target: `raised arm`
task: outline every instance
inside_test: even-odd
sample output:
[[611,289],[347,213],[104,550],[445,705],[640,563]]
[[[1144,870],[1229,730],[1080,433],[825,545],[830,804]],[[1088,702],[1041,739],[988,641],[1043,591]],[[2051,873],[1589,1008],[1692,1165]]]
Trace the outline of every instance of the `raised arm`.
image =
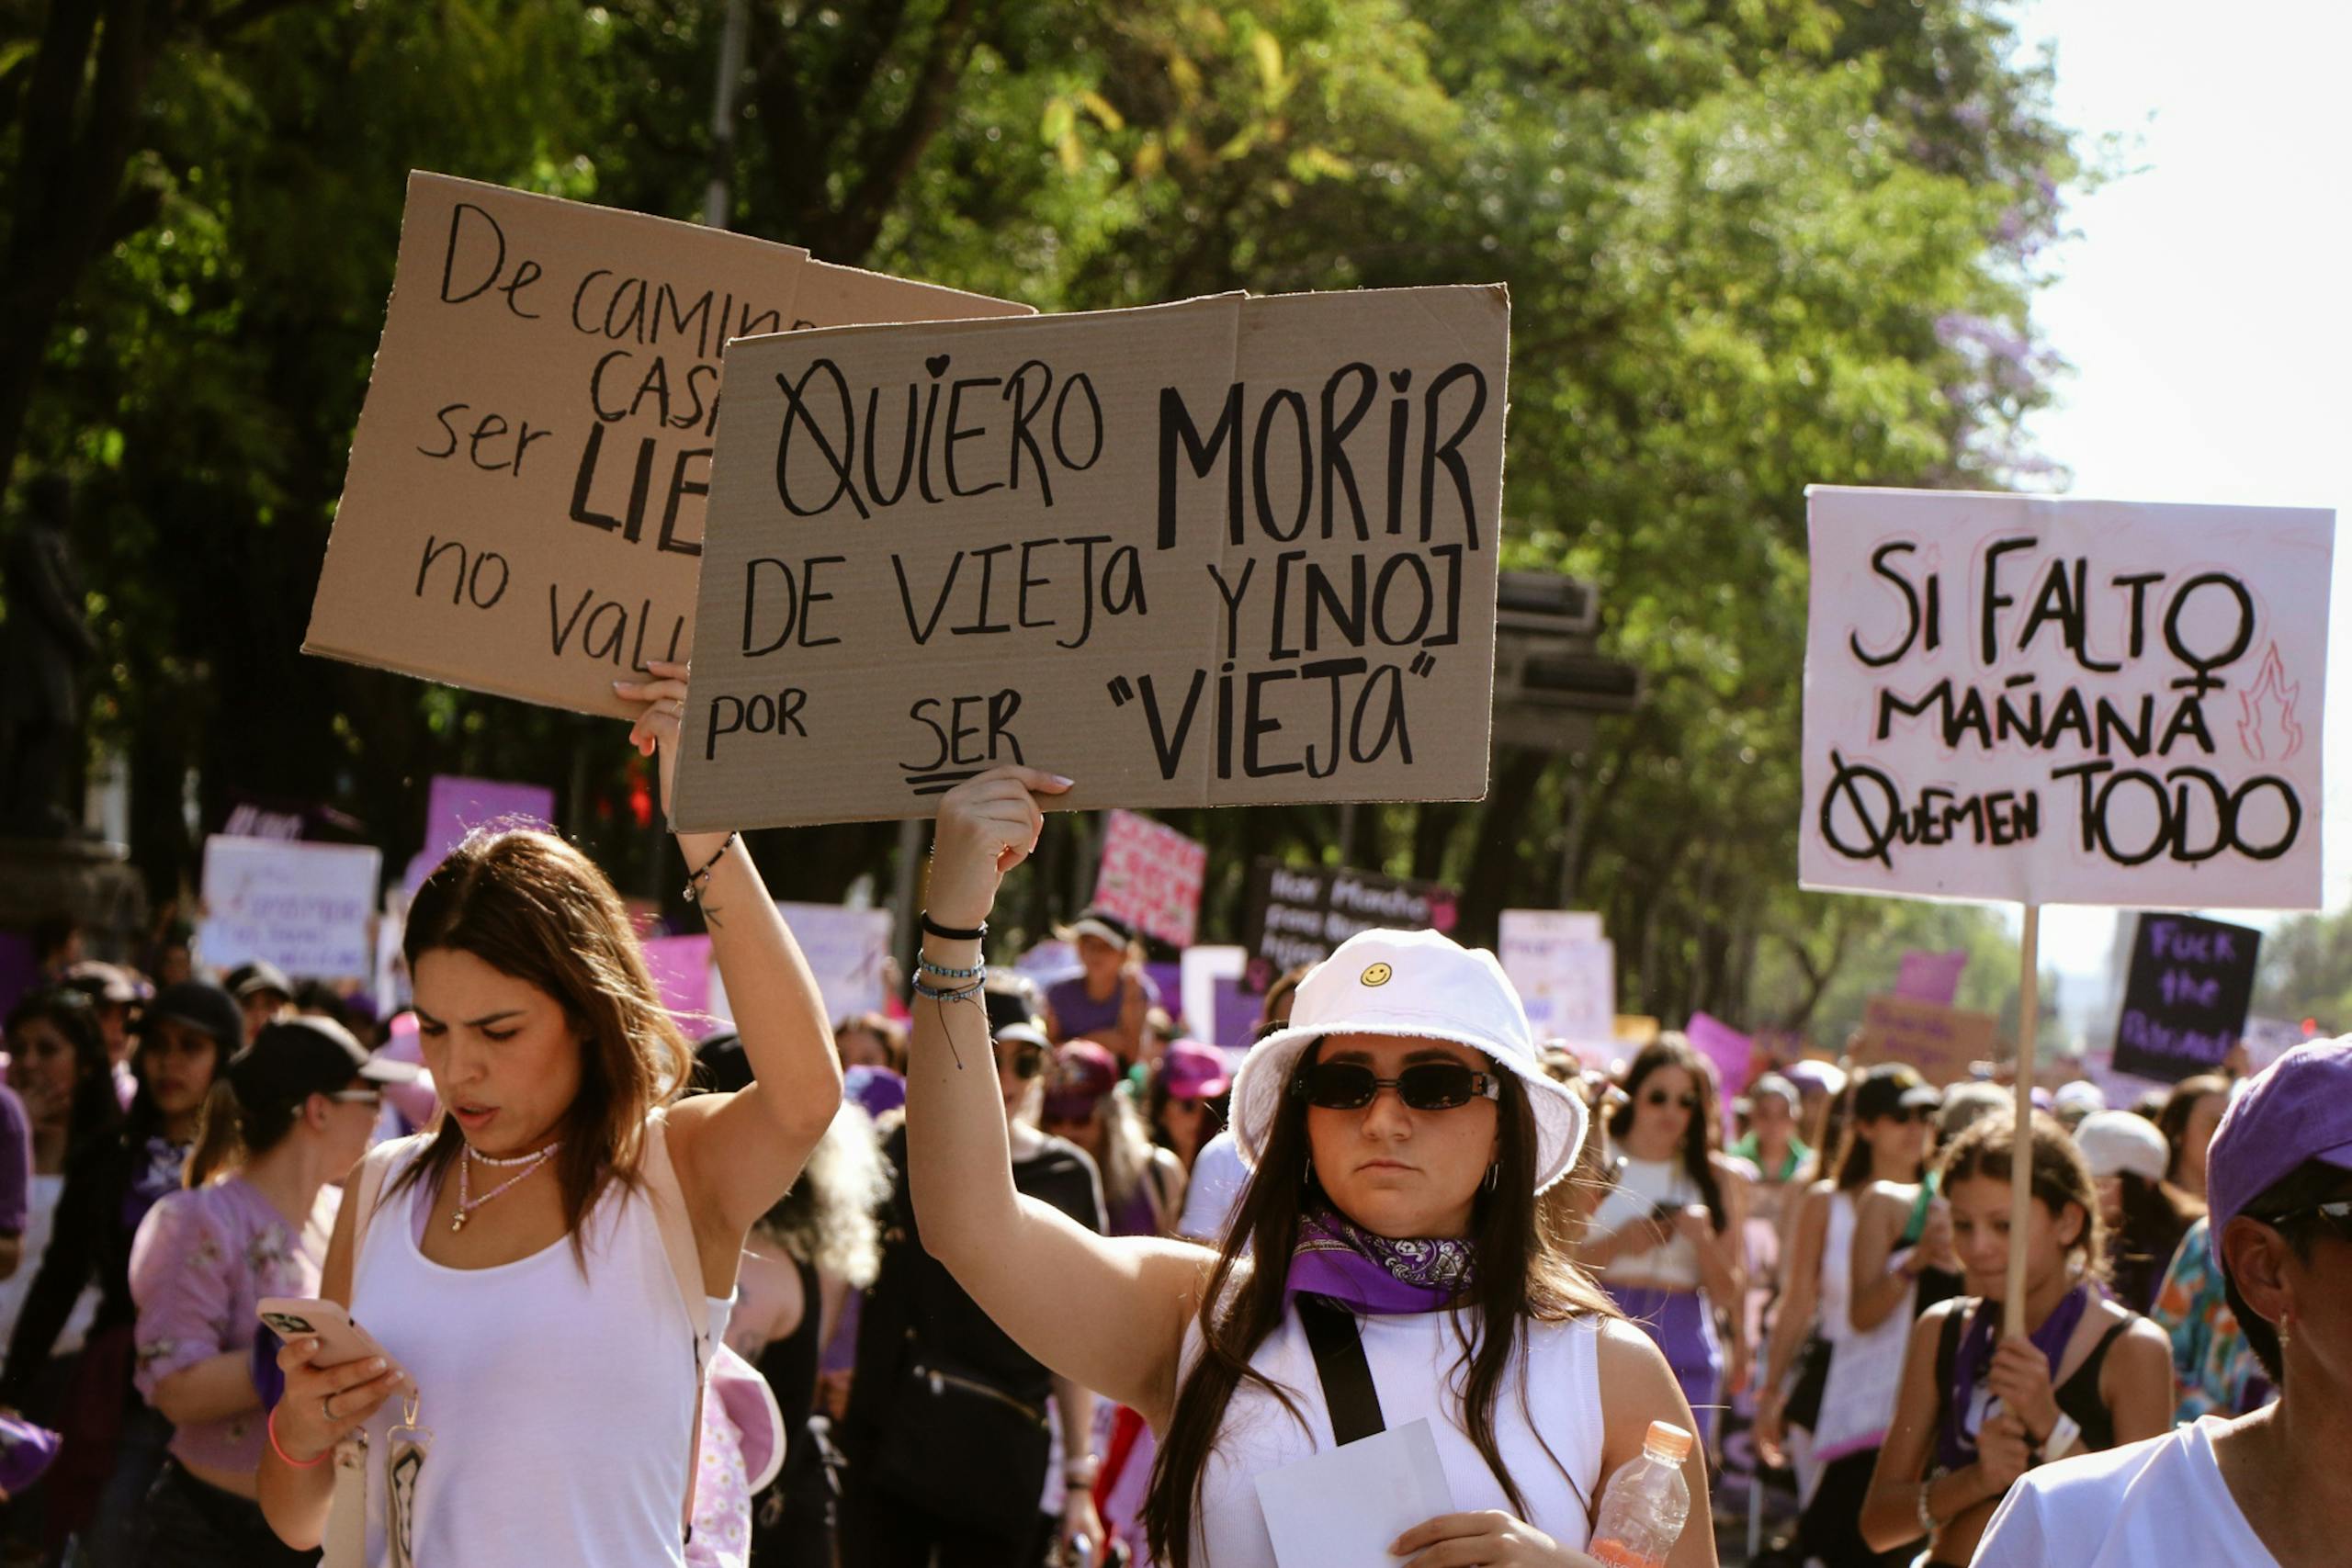
[[[1173,1406],[1180,1345],[1212,1256],[1189,1243],[1098,1236],[1049,1204],[1019,1195],[1012,1178],[1009,1137],[985,1010],[977,994],[968,1000],[914,1000],[906,1121],[910,1184],[924,1246],[1001,1328],[1056,1374],[1133,1407],[1159,1428]],[[983,773],[943,797],[935,836],[927,911],[933,924],[951,930],[978,930],[989,915],[1001,877],[1033,851],[1044,819],[1035,793],[1059,794],[1069,781],[1029,769],[1007,767]],[[924,933],[922,958],[951,973],[980,967],[981,943]],[[933,989],[953,990],[969,983],[932,971],[917,977]]]
[[1901,1229],[1910,1214],[1910,1204],[1882,1187],[1872,1187],[1859,1202],[1849,1258],[1832,1261],[1851,1269],[1849,1315],[1853,1328],[1863,1333],[1878,1327],[1908,1298],[1918,1270],[1925,1263],[1924,1248],[1912,1248],[1897,1265],[1889,1266]]
[[[755,1083],[737,1094],[695,1096],[671,1111],[672,1152],[695,1216],[708,1285],[721,1296],[732,1286],[735,1259],[751,1225],[787,1190],[839,1108],[842,1077],[816,981],[741,840],[724,833],[677,835],[687,875],[710,868],[695,893]],[[655,750],[665,807],[673,795],[680,717],[686,694],[686,666],[654,660],[650,682],[615,682],[619,695],[649,704],[630,734],[641,751]]]

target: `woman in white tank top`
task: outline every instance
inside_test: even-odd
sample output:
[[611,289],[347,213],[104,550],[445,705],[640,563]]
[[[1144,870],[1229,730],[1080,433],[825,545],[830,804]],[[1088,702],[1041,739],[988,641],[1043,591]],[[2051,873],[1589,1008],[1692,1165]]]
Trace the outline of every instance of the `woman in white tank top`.
[[[1168,1568],[1274,1568],[1274,1549],[1256,1486],[1261,1476],[1334,1447],[1336,1425],[1355,1434],[1428,1419],[1453,1512],[1396,1521],[1396,1562],[1588,1567],[1592,1510],[1610,1473],[1639,1454],[1650,1421],[1693,1422],[1664,1359],[1536,1229],[1536,1195],[1570,1168],[1586,1129],[1583,1101],[1544,1074],[1520,1000],[1490,954],[1463,949],[1434,932],[1365,931],[1349,940],[1299,985],[1289,1026],[1255,1046],[1233,1083],[1233,1131],[1253,1170],[1221,1251],[1178,1240],[1094,1235],[1015,1193],[988,1056],[985,1016],[966,999],[1001,875],[1031,852],[1042,825],[1039,797],[1061,794],[1070,781],[1025,768],[997,768],[946,795],[938,819],[914,1010],[908,1122],[910,1182],[927,1245],[1005,1332],[1057,1372],[1140,1411],[1159,1441],[1145,1518],[1152,1556]],[[1308,1334],[1360,1342],[1377,1412],[1349,1397],[1335,1424]],[[1714,1562],[1702,1458],[1685,1467],[1693,1504],[1672,1568]]]
[[[449,855],[419,889],[404,935],[424,1049],[444,1111],[435,1128],[369,1157],[388,1164],[360,1247],[354,1248],[356,1202],[345,1204],[326,1259],[322,1294],[349,1307],[394,1363],[315,1367],[316,1340],[297,1338],[281,1352],[287,1391],[273,1414],[258,1480],[270,1526],[292,1546],[357,1540],[358,1520],[330,1519],[338,1440],[366,1433],[365,1562],[373,1568],[392,1561],[386,1533],[396,1528],[426,1568],[536,1562],[585,1568],[681,1564],[704,1344],[722,1332],[747,1230],[788,1188],[839,1105],[842,1077],[814,979],[736,836],[682,833],[679,843],[756,1081],[742,1092],[680,1100],[692,1054],[659,998],[620,897],[590,860],[552,834],[483,829]],[[630,737],[641,752],[657,750],[664,799],[671,789],[685,669],[656,663],[649,683],[616,682],[624,697],[648,703]],[[418,1461],[398,1425],[406,1385],[429,1441]],[[655,1205],[680,1198],[691,1224],[663,1226]],[[701,1288],[690,1307],[681,1288],[698,1264]]]

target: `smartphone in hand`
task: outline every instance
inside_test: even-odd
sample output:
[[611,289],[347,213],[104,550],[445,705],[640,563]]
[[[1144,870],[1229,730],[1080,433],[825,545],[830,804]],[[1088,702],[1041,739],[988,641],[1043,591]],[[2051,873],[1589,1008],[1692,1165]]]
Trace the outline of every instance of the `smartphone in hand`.
[[339,1303],[321,1299],[271,1297],[258,1302],[257,1311],[260,1321],[285,1340],[313,1337],[321,1343],[315,1364],[322,1367],[337,1366],[369,1357],[382,1356],[390,1367],[397,1364]]

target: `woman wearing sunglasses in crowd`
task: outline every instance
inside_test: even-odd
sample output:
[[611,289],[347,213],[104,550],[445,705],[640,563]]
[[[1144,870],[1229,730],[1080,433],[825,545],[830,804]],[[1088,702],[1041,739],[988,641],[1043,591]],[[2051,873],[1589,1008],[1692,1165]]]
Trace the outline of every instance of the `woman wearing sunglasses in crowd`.
[[[851,1399],[842,1427],[851,1482],[842,1507],[842,1561],[866,1568],[922,1568],[937,1551],[939,1568],[1035,1568],[1054,1535],[1102,1539],[1091,1501],[1093,1396],[1005,1334],[944,1267],[928,1210],[920,1229],[909,1186],[909,1128],[902,1123],[887,1134],[883,1156],[898,1174],[887,1208],[881,1272],[861,1308]],[[1098,1234],[1105,1225],[1102,1184],[1086,1153],[1036,1126],[1054,1056],[1028,981],[1008,975],[990,980],[971,1007],[991,1028],[975,1029],[974,1082],[986,1080],[996,1169],[1009,1164],[1013,1190],[1074,1226]],[[1065,1459],[1063,1475],[1049,1479],[1052,1438],[1046,1414],[1049,1394]],[[1053,1515],[1040,1512],[1048,1494],[1056,1500]]]
[[[1457,1511],[1409,1525],[1391,1547],[1400,1563],[1588,1566],[1590,1508],[1611,1472],[1637,1455],[1653,1419],[1690,1427],[1690,1411],[1656,1347],[1614,1317],[1604,1296],[1538,1238],[1536,1196],[1572,1165],[1587,1120],[1577,1097],[1544,1076],[1519,999],[1493,960],[1430,932],[1360,932],[1298,987],[1290,1022],[1248,1055],[1233,1088],[1235,1133],[1254,1170],[1220,1251],[1176,1241],[1098,1236],[1016,1191],[1006,1157],[1001,1109],[987,1076],[986,1015],[967,1000],[1001,877],[1034,850],[1047,800],[1069,782],[1028,769],[999,768],[945,796],[938,824],[917,984],[908,1119],[913,1193],[929,1243],[971,1296],[1015,1339],[1068,1375],[1139,1410],[1160,1440],[1144,1517],[1152,1554],[1168,1568],[1261,1568],[1274,1560],[1254,1480],[1362,1431],[1428,1418]],[[1307,1336],[1356,1337],[1374,1399],[1343,1396],[1338,1432]],[[1681,1568],[1714,1562],[1702,1457],[1685,1465],[1693,1509],[1670,1562]]]
[[1596,1209],[1577,1254],[1623,1310],[1656,1339],[1710,1436],[1727,1387],[1736,1386],[1746,1367],[1744,1224],[1748,1184],[1736,1163],[1715,1149],[1720,1125],[1713,1066],[1678,1033],[1668,1032],[1639,1052],[1625,1074],[1626,1102],[1607,1123],[1613,1150],[1612,1187]]
[[1792,1393],[1788,1373],[1817,1315],[1826,1358],[1823,1375],[1797,1415],[1811,1435],[1798,1539],[1800,1552],[1832,1568],[1873,1564],[1882,1559],[1860,1540],[1855,1524],[1893,1412],[1924,1269],[1951,1261],[1949,1216],[1935,1209],[1921,1224],[1921,1234],[1896,1245],[1917,1198],[1929,1192],[1922,1179],[1939,1095],[1909,1066],[1887,1065],[1871,1068],[1856,1080],[1846,1138],[1831,1179],[1815,1184],[1800,1216],[1786,1292],[1779,1303],[1755,1428],[1759,1447],[1774,1454],[1785,1444]]
[[311,1554],[285,1546],[271,1530],[256,1500],[256,1473],[266,1445],[266,1394],[276,1394],[269,1362],[256,1359],[257,1303],[266,1296],[315,1297],[339,1196],[326,1185],[344,1177],[367,1151],[381,1102],[379,1083],[413,1078],[412,1066],[372,1059],[348,1032],[328,1021],[307,1018],[269,1022],[230,1063],[210,1095],[182,1191],[163,1197],[143,1220],[132,1247],[129,1280],[139,1309],[135,1334],[138,1390],[176,1427],[164,1467],[146,1498],[136,1562],[150,1568],[231,1568],[309,1562]]

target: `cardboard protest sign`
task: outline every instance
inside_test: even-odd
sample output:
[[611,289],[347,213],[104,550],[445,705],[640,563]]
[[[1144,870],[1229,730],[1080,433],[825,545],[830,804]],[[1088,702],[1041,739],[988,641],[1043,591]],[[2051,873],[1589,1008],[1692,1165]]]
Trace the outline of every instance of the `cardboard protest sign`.
[[1056,805],[1075,808],[1479,797],[1487,784],[1508,341],[1508,300],[1499,287],[1421,288],[1252,299],[1231,295],[1136,310],[806,333],[735,343],[729,355],[674,818],[681,829],[926,816],[952,785],[995,764],[1022,761],[1078,781]]
[[2117,1031],[2112,1067],[2117,1071],[2167,1083],[2218,1068],[2244,1033],[2255,983],[2261,933],[2251,928],[2181,915],[2143,914],[2140,916]]
[[1808,887],[1938,897],[2151,907],[2316,908],[2321,896],[2322,722],[2334,514],[2328,511],[2143,504],[1964,493],[1815,488],[1810,493],[1813,585],[1805,683],[1801,878]]
[[1614,1035],[1616,977],[1613,943],[1603,938],[1600,916],[1584,911],[1505,909],[1500,916],[1496,955],[1521,997],[1538,1039],[1557,1038],[1588,1043],[1611,1043]]
[[1353,870],[1288,866],[1264,856],[1254,862],[1241,943],[1249,955],[1245,976],[1251,991],[1260,993],[1289,967],[1317,963],[1355,932],[1372,928],[1451,930],[1456,919],[1458,896],[1453,888]]
[[1894,992],[1896,996],[1944,1005],[1953,1003],[1968,955],[1965,950],[1937,952],[1912,950],[1903,954]]
[[1116,809],[1108,814],[1097,881],[1091,902],[1130,920],[1141,931],[1181,948],[1190,945],[1195,933],[1206,859],[1206,847],[1172,828],[1136,813]]
[[1894,1061],[1910,1063],[1930,1083],[1941,1088],[1970,1078],[1972,1064],[1991,1059],[1998,1026],[1993,1015],[1883,994],[1867,999],[1860,1040],[1853,1056],[1859,1066]]
[[914,321],[1026,313],[1023,306],[819,263],[797,246],[419,172],[411,175],[393,291],[305,642],[306,650],[558,706],[620,715],[610,682],[688,650],[719,384],[718,357],[730,337],[862,321]]
[[198,933],[198,948],[205,964],[223,968],[266,959],[294,977],[367,978],[376,972],[370,921],[376,910],[382,857],[376,848],[213,835],[206,840],[202,873],[203,919]]

